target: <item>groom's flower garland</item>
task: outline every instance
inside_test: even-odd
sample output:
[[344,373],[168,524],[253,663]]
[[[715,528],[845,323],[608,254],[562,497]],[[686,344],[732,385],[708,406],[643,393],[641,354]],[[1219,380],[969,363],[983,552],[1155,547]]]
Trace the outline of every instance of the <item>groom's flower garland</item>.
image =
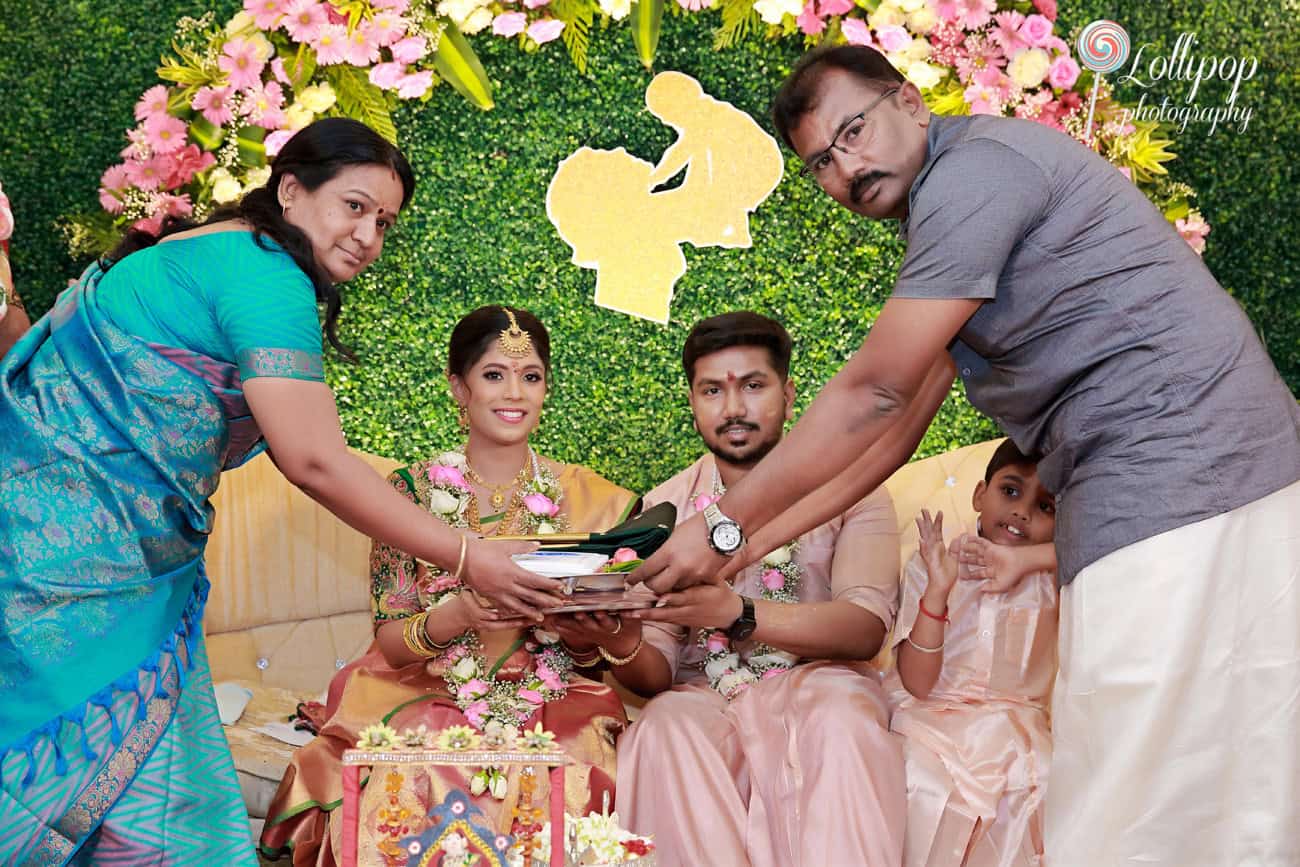
[[[701,630],[697,642],[706,652],[704,667],[710,686],[730,702],[757,681],[782,674],[797,665],[798,656],[763,643],[756,644],[743,662],[738,651],[732,649],[730,640],[724,631]],[[768,601],[790,604],[799,602],[798,592],[802,578],[802,569],[797,560],[797,539],[766,555],[761,561],[765,569],[760,577],[763,588],[759,598]],[[698,512],[719,499],[725,491],[715,469],[713,494],[696,496],[694,504]]]
[[[474,728],[484,733],[501,729],[517,731],[544,703],[565,696],[573,662],[554,634],[533,627],[523,646],[533,656],[534,668],[519,681],[500,681],[484,656],[478,633],[471,629],[454,639],[440,660],[445,667],[443,675],[453,699]],[[428,497],[430,510],[453,527],[469,529],[467,516],[474,493],[464,476],[467,464],[463,449],[443,453],[428,467],[427,475],[432,487]],[[564,528],[566,523],[559,510],[564,491],[553,473],[530,452],[533,472],[514,497],[524,505],[518,517],[519,528],[525,535],[557,533]],[[425,588],[431,609],[451,601],[464,590],[464,584],[445,572],[434,572]],[[471,780],[471,792],[476,795],[486,790],[499,799],[505,798],[506,780],[501,768],[489,767],[479,770]]]

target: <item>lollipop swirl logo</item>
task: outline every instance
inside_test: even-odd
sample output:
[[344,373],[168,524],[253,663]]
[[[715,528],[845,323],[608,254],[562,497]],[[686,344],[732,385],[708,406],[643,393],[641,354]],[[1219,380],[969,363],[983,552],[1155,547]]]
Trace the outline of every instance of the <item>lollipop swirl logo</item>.
[[1107,74],[1119,70],[1127,60],[1130,52],[1130,42],[1128,33],[1122,26],[1113,21],[1102,19],[1090,23],[1081,33],[1078,40],[1078,57],[1087,68],[1101,74]]
[[1086,126],[1087,140],[1091,143],[1095,107],[1102,75],[1120,70],[1129,58],[1130,42],[1127,31],[1118,23],[1104,19],[1099,19],[1087,25],[1080,33],[1077,43],[1077,54],[1083,65],[1095,73]]

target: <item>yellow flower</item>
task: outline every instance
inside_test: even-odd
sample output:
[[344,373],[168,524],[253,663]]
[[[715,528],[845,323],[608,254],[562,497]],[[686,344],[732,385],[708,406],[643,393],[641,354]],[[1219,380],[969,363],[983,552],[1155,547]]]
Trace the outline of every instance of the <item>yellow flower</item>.
[[399,737],[396,731],[385,724],[377,723],[362,729],[355,748],[363,750],[384,750],[392,748],[399,742]]
[[919,89],[924,90],[935,87],[942,80],[947,72],[942,68],[923,61],[916,61],[907,65],[905,69],[905,76]]
[[271,170],[270,166],[263,166],[251,169],[246,173],[244,187],[245,192],[262,187],[269,179],[271,174]]
[[534,752],[548,752],[555,749],[556,737],[554,733],[544,730],[539,720],[532,731],[525,729],[522,735],[522,748],[527,751]]
[[481,743],[481,739],[474,729],[468,726],[459,725],[450,727],[442,731],[438,736],[436,742],[437,748],[446,751],[464,751],[478,749]]
[[869,25],[873,31],[888,26],[904,26],[906,19],[904,12],[896,6],[886,2],[881,4],[875,11],[868,14],[867,19]]
[[225,204],[235,201],[241,196],[243,188],[239,181],[232,176],[228,170],[223,167],[218,167],[212,171],[209,178],[212,184],[212,199],[219,204]]
[[256,49],[258,58],[264,62],[269,60],[274,54],[274,48],[261,32],[257,32],[248,37],[247,42],[253,45]]
[[233,36],[247,29],[254,27],[255,23],[253,17],[246,11],[241,10],[225,25],[225,33],[229,36]]
[[337,99],[335,92],[329,83],[323,81],[322,83],[305,88],[298,97],[298,102],[306,108],[316,114],[323,113],[333,106]]
[[907,26],[910,31],[922,35],[928,34],[938,23],[937,14],[928,6],[924,6],[909,14],[907,18]]

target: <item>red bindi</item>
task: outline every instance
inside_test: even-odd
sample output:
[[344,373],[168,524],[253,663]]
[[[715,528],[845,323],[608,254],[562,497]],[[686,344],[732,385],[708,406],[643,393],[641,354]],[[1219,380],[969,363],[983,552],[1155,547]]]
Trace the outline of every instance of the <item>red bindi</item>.
[[733,372],[729,371],[727,373],[727,378],[728,382],[732,382],[736,381],[738,377]]

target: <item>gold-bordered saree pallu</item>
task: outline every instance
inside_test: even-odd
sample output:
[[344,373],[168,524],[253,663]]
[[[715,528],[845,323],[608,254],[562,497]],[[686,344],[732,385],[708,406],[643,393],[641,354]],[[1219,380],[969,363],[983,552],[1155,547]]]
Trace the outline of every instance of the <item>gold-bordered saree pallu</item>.
[[200,627],[208,585],[201,560],[213,517],[208,501],[222,471],[260,449],[260,437],[243,400],[236,367],[184,350],[151,345],[126,334],[109,322],[97,305],[95,288],[102,273],[93,265],[0,363],[0,778],[0,864],[254,864],[245,811],[215,707]]

